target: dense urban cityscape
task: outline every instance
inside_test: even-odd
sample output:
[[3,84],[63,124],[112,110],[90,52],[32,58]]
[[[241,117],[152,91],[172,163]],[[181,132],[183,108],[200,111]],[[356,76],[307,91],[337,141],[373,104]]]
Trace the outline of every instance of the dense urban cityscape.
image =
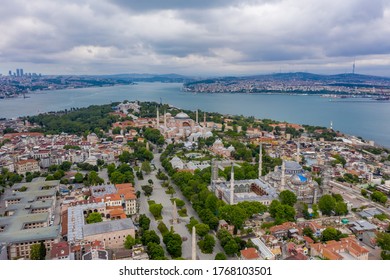
[[363,139],[333,130],[331,122],[328,128],[201,111],[183,110],[172,105],[152,102],[124,101],[123,102],[0,121],[0,259],[121,260],[161,260],[165,259],[222,260],[377,260],[390,258],[390,212],[388,199],[390,192],[390,150]]

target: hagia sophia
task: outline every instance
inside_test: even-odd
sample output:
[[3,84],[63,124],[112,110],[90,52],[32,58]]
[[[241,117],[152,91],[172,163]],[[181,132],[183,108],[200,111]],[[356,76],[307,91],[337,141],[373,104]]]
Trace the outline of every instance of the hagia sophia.
[[192,120],[186,113],[182,112],[173,117],[170,113],[163,113],[163,121],[162,125],[158,107],[157,109],[156,128],[160,130],[167,142],[169,143],[181,141],[185,142],[186,141],[194,142],[198,140],[198,138],[207,138],[212,136],[211,128],[207,127],[206,119],[206,115],[204,115],[204,120],[203,125],[200,125],[198,121],[198,111],[196,111],[196,121]]

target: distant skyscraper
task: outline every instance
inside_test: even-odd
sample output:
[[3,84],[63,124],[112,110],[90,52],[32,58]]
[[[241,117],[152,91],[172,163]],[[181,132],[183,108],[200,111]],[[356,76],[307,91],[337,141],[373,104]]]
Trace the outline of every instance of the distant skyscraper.
[[19,69],[20,71],[20,76],[24,76],[24,74],[23,71],[24,73],[23,69]]
[[10,77],[11,75],[12,77],[12,71],[10,69],[8,73]]
[[20,69],[16,69],[16,76],[19,77],[20,77]]

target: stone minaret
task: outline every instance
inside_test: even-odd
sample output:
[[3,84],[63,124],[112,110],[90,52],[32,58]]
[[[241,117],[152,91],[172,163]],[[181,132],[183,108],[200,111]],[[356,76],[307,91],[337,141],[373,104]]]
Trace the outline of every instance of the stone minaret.
[[196,260],[196,230],[194,225],[192,228],[192,249],[191,247],[192,251],[192,260]]
[[206,112],[204,112],[204,127],[205,129],[207,124],[206,121]]
[[158,130],[160,121],[159,114],[159,107],[157,107],[157,114],[156,127]]
[[285,186],[285,162],[283,159],[282,165],[281,182],[281,190],[284,190]]
[[260,143],[259,154],[259,163],[258,178],[260,179],[262,175],[262,143]]
[[164,133],[166,131],[167,127],[166,110],[164,113]]
[[198,108],[196,111],[196,124],[198,124]]
[[234,164],[232,161],[231,171],[230,188],[230,200],[229,204],[232,205],[234,204]]
[[297,153],[296,160],[299,164],[300,162],[300,142],[297,142]]

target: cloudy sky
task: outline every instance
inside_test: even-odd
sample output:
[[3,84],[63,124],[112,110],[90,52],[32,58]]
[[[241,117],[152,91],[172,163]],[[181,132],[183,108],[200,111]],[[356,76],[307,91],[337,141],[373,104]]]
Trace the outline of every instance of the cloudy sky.
[[12,69],[23,68],[25,72],[40,72],[44,74],[102,74],[125,73],[175,73],[191,75],[237,75],[261,73],[304,71],[319,73],[343,73],[352,71],[352,63],[356,60],[356,73],[390,76],[390,1],[384,0],[198,0],[54,0],[2,0],[0,12],[0,73],[5,74]]

